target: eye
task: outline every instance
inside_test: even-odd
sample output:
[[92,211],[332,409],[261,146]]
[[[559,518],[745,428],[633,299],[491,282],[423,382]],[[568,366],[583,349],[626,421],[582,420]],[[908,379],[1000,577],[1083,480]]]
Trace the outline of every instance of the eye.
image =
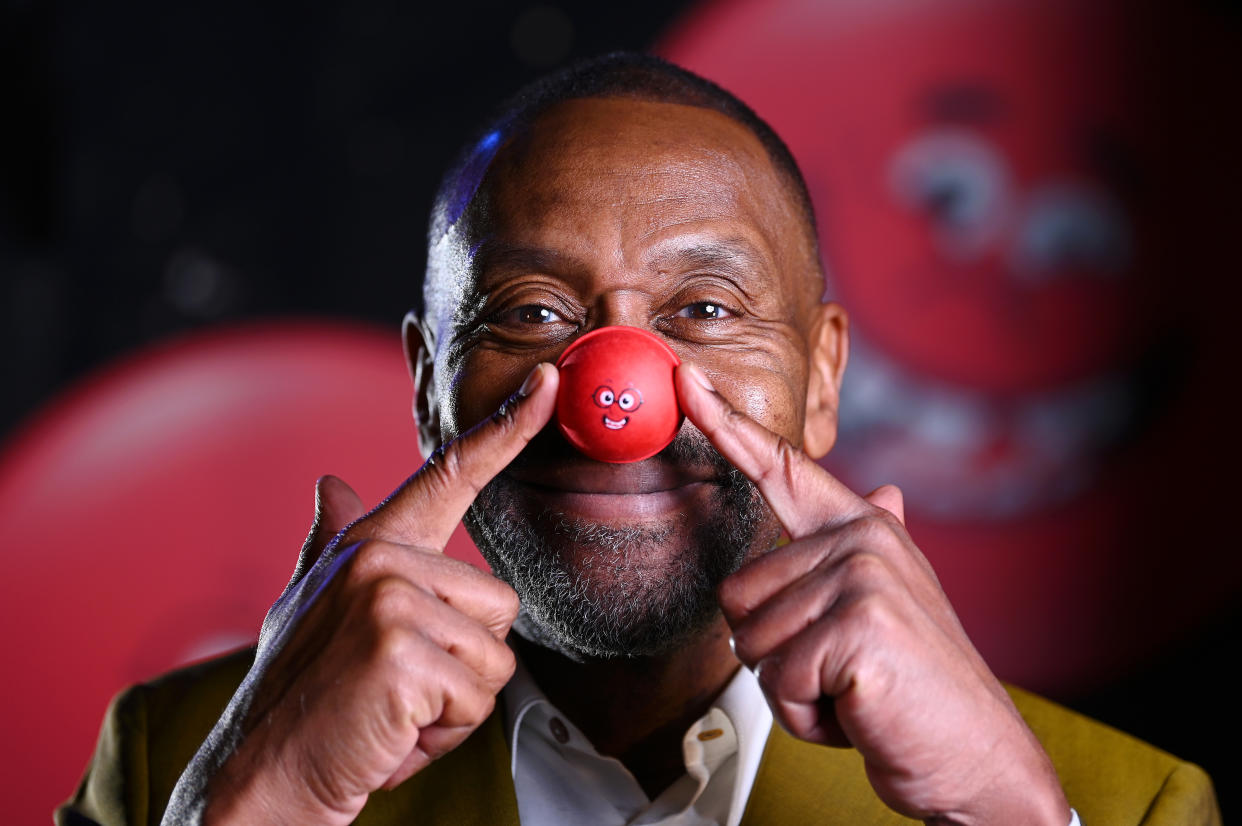
[[503,311],[493,316],[492,321],[496,323],[511,323],[529,325],[537,325],[548,324],[564,320],[558,313],[544,306],[531,304],[522,306],[512,309]]
[[675,317],[687,318],[699,320],[718,320],[733,317],[734,313],[719,304],[708,301],[696,302],[686,306],[676,313]]
[[621,410],[628,412],[638,408],[642,403],[642,397],[638,390],[634,388],[628,388],[619,395],[617,403]]
[[611,387],[605,386],[600,387],[596,390],[593,399],[598,406],[606,408],[611,406],[615,400],[615,394]]

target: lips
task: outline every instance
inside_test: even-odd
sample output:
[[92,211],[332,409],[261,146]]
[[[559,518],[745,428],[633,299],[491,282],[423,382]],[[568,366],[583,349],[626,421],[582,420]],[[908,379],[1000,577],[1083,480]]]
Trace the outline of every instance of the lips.
[[660,493],[700,483],[716,483],[720,481],[711,468],[679,467],[655,458],[639,462],[624,464],[597,462],[584,458],[566,457],[558,461],[511,467],[504,473],[520,484],[552,493],[630,496]]

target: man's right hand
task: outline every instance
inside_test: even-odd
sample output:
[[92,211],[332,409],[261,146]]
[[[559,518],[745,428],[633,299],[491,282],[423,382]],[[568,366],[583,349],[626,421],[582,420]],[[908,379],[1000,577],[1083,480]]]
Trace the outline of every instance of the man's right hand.
[[258,660],[247,681],[254,689],[237,748],[206,783],[204,821],[351,823],[374,790],[394,787],[461,742],[492,712],[496,695],[512,675],[515,660],[504,640],[520,606],[513,590],[495,577],[442,554],[446,542],[481,488],[508,464],[553,415],[558,377],[553,366],[537,366],[521,389],[486,421],[444,447],[386,501],[365,517],[359,497],[339,479],[324,477],[317,488],[317,519],[291,584],[264,623]]

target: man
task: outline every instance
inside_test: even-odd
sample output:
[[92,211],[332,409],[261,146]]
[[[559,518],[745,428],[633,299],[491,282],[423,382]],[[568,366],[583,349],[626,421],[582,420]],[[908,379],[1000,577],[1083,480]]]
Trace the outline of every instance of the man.
[[[898,822],[1044,824],[1091,823],[1217,822],[1209,781],[1198,770],[1020,693],[1018,709],[970,644],[924,558],[904,529],[901,494],[891,486],[858,497],[813,462],[831,448],[847,347],[847,316],[835,302],[821,303],[822,276],[810,203],[796,166],[776,136],[743,105],[702,80],[650,58],[620,55],[579,66],[525,90],[446,178],[433,211],[424,307],[404,325],[426,465],[370,514],[345,483],[327,476],[318,485],[316,521],[289,587],[265,620],[257,652],[200,667],[126,694],[112,709],[92,769],[61,822],[156,821],[171,791],[165,822],[514,822],[617,823]],[[608,466],[575,453],[550,424],[559,376],[551,363],[578,334],[607,325],[637,326],[660,334],[681,357],[675,387],[687,420],[670,448],[642,463]],[[439,554],[462,516],[497,577]],[[170,783],[206,735],[174,791]]]

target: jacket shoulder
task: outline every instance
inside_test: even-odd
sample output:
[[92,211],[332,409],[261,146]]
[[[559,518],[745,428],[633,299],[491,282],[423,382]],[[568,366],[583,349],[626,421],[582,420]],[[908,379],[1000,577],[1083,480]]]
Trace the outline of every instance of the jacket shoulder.
[[[169,673],[152,681],[130,687],[114,699],[105,718],[95,753],[75,796],[56,811],[58,826],[115,826],[159,823],[178,779],[219,718],[254,661],[253,647]],[[453,823],[465,826],[517,825],[517,807],[508,763],[509,757],[503,730],[503,715],[496,711],[463,743],[394,790],[374,792],[357,820],[359,824],[409,823],[414,813],[433,823]]]
[[[1068,799],[1084,826],[1220,826],[1220,817],[1210,780],[1201,769],[1121,732],[1028,692],[1007,686],[1016,706],[1052,759]],[[885,807],[871,788],[861,756],[854,749],[836,749],[797,740],[774,723],[742,822],[743,826],[783,826],[794,823],[835,824],[915,824]]]
[[1092,826],[1116,824],[1219,826],[1220,816],[1210,778],[1199,767],[1179,759],[1140,740],[1024,690],[1006,686],[1016,706],[1049,755],[1072,807],[1078,812],[1083,823]]
[[115,697],[107,710],[93,757],[73,798],[59,808],[54,817],[61,826],[158,823],[177,779],[212,728],[251,665],[255,649],[249,648],[176,670],[148,682],[129,687]]

